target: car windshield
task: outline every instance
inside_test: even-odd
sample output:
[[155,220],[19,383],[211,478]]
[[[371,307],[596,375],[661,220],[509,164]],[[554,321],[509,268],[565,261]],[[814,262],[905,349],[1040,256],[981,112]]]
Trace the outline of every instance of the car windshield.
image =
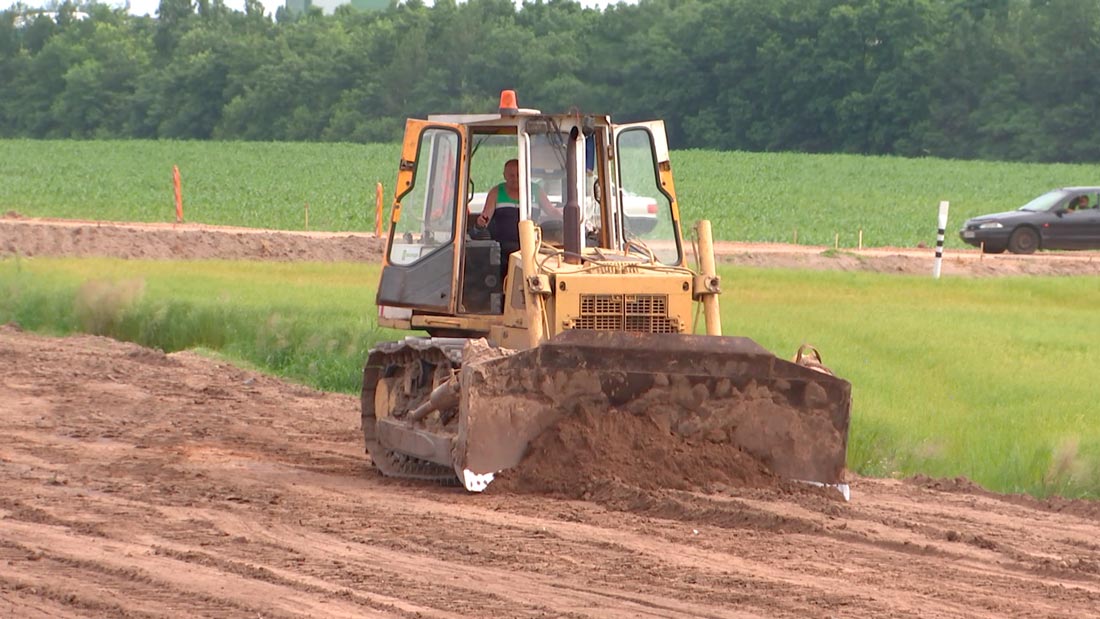
[[1018,209],[1018,210],[1036,212],[1047,211],[1057,204],[1067,196],[1068,192],[1061,190],[1055,190],[1040,195]]

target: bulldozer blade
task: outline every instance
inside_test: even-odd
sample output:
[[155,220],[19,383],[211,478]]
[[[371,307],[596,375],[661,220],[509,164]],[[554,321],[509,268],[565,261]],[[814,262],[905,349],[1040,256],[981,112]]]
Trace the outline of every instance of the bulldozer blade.
[[778,477],[827,484],[843,483],[852,386],[842,379],[777,357],[750,339],[741,337],[587,331],[567,331],[535,348],[506,354],[477,340],[466,345],[460,376],[459,430],[452,451],[456,473],[468,490],[481,491],[497,473],[520,465],[530,445],[539,435],[566,417],[586,410],[609,415],[642,415],[650,417],[675,441],[726,443],[748,454]]

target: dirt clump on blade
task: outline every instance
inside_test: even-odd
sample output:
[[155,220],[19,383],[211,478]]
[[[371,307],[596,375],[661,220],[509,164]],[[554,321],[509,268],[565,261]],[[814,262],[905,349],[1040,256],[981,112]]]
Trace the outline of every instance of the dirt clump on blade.
[[533,493],[590,499],[593,492],[611,485],[634,487],[646,491],[664,489],[711,492],[727,486],[750,487],[774,487],[781,482],[762,463],[732,444],[699,438],[687,439],[674,434],[654,416],[634,413],[620,409],[592,410],[582,407],[547,430],[531,443],[527,454],[519,466],[500,473],[489,489],[494,492]]
[[673,335],[642,338],[610,333],[563,335],[531,350],[483,362],[470,358],[464,359],[462,416],[466,433],[459,438],[456,466],[479,473],[496,472],[491,489],[584,498],[591,487],[609,482],[643,490],[667,490],[711,493],[724,488],[774,488],[784,479],[839,483],[843,478],[847,420],[847,383],[780,360],[753,343],[716,338],[709,349],[700,352],[701,341]]

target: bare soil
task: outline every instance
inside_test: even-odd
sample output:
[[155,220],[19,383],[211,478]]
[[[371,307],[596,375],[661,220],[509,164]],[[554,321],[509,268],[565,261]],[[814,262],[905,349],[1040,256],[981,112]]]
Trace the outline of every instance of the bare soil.
[[[1100,503],[991,494],[964,479],[851,479],[851,501],[844,502],[835,491],[751,477],[745,485],[716,484],[665,490],[586,468],[583,491],[546,484],[502,483],[477,496],[452,487],[384,479],[374,472],[362,448],[357,397],[322,393],[188,353],[170,354],[98,337],[52,338],[25,333],[10,325],[0,328],[0,567],[0,617],[472,617],[1096,617],[1100,606]],[[0,250],[27,256],[58,252],[25,240],[80,236],[63,254],[92,256],[104,251],[100,235],[119,235],[114,252],[155,257],[296,259],[331,238],[335,245],[375,247],[355,258],[312,258],[377,260],[379,241],[363,235],[298,235],[201,229],[174,253],[159,254],[167,236],[92,223],[52,225],[0,222]],[[191,246],[237,248],[265,239],[267,254],[202,253]],[[1060,262],[1061,256],[1040,256],[1023,263]],[[1065,260],[1091,266],[1090,258],[1074,255]],[[1009,263],[998,255],[984,264]],[[184,232],[165,225],[154,232]]]
[[[385,240],[368,233],[292,232],[194,224],[127,223],[26,218],[12,212],[0,218],[0,256],[103,256],[151,259],[249,259],[283,261],[380,261]],[[935,248],[836,248],[817,246],[719,241],[715,248],[721,262],[748,266],[877,272],[931,276],[935,260]],[[941,272],[943,276],[1060,275],[1100,275],[1100,251],[1064,252],[1041,252],[1035,255],[984,255],[976,249],[946,249],[943,254]]]

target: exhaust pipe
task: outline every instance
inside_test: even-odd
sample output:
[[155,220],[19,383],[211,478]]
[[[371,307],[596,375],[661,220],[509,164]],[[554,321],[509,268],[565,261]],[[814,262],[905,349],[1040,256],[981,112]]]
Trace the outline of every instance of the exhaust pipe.
[[565,262],[569,264],[581,264],[580,210],[577,187],[578,181],[576,169],[577,165],[576,146],[580,136],[580,128],[574,127],[570,132],[568,143],[566,161],[566,199],[563,209],[563,215]]

